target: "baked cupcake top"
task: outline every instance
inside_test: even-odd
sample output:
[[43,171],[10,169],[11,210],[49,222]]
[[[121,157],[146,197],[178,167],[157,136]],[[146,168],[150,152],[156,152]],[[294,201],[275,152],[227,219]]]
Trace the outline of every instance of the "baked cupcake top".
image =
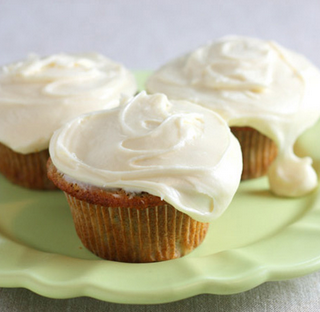
[[66,120],[89,111],[112,108],[118,105],[121,93],[131,96],[136,92],[137,87],[133,75],[121,65],[101,55],[92,53],[93,54],[59,54],[41,58],[39,56],[33,55],[23,61],[5,66],[0,69],[0,142],[8,146],[13,150],[24,154],[39,151],[48,148],[50,138],[54,131],[60,127]]
[[315,123],[320,115],[320,71],[302,56],[284,48],[274,42],[244,37],[233,36],[223,38],[217,41],[201,47],[194,51],[170,62],[165,65],[152,75],[147,82],[147,90],[152,93],[157,92],[165,93],[169,98],[177,100],[186,99],[216,111],[227,121],[230,126],[250,126],[272,139],[278,146],[278,156],[269,169],[268,175],[271,189],[275,194],[289,196],[299,196],[308,193],[317,186],[317,175],[311,166],[312,162],[310,158],[299,159],[293,152],[293,145],[300,134]]
[[160,94],[148,95],[144,91],[128,102],[115,109],[89,113],[75,118],[53,134],[49,148],[51,159],[56,168],[71,182],[82,182],[84,186],[91,185],[109,189],[123,189],[128,192],[145,192],[159,197],[198,221],[208,222],[220,216],[230,203],[238,187],[242,170],[242,160],[240,146],[224,120],[212,111],[186,101],[169,101],[165,95]]

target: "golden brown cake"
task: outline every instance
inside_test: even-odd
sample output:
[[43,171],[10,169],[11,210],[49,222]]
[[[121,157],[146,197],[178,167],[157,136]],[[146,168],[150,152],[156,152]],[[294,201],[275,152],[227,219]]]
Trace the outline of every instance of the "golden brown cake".
[[182,257],[201,244],[207,232],[209,223],[198,222],[187,215],[177,210],[171,205],[158,197],[144,192],[136,194],[126,192],[122,190],[108,190],[92,186],[85,187],[81,184],[71,183],[65,179],[62,174],[58,173],[50,159],[48,165],[48,176],[65,194],[71,210],[77,234],[85,247],[98,256],[105,259],[124,262],[150,262],[167,260]]
[[128,102],[113,110],[91,113],[77,117],[55,132],[50,143],[50,159],[48,163],[48,176],[56,186],[65,192],[72,214],[77,234],[86,248],[103,259],[131,262],[147,262],[169,260],[184,256],[199,246],[204,239],[210,222],[219,217],[229,205],[239,185],[242,168],[241,150],[238,142],[223,119],[214,112],[185,101],[172,103],[162,94],[148,95],[144,91]]

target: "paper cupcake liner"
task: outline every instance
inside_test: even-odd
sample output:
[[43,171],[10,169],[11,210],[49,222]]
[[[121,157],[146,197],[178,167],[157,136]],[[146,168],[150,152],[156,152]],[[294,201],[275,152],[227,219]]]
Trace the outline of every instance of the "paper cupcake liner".
[[244,180],[256,178],[266,175],[267,172],[270,165],[277,155],[277,147],[275,143],[269,138],[262,134],[256,130],[248,127],[231,127],[231,131],[239,141],[241,146],[243,161],[243,170],[241,180]]
[[46,164],[49,157],[49,153],[47,149],[40,152],[35,153],[25,154],[18,153],[14,151],[6,146],[0,143],[0,171],[7,179],[13,183],[27,188],[36,189],[56,189],[56,186],[48,179],[47,174]]
[[106,207],[85,202],[65,193],[72,213],[76,231],[84,246],[89,250],[101,258],[109,260],[125,262],[135,262],[139,263],[146,262],[162,261],[181,257],[189,253],[203,241],[206,235],[208,227],[208,223],[202,223],[194,220],[187,215],[177,210],[170,205],[165,205],[143,208]]

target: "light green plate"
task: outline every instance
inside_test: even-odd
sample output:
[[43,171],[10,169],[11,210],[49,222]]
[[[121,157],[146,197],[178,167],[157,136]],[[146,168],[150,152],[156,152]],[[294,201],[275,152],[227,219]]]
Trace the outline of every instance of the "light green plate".
[[[319,190],[305,197],[297,199],[278,198],[269,193],[266,177],[242,183],[231,205],[222,217],[212,224],[204,243],[188,256],[175,260],[150,264],[129,264],[100,260],[85,249],[77,237],[66,201],[61,192],[44,192],[30,191],[10,184],[0,176],[0,287],[24,287],[42,295],[55,298],[66,298],[82,296],[90,296],[102,300],[123,303],[162,303],[177,300],[204,293],[219,294],[231,294],[248,290],[264,282],[294,278],[320,269],[320,195]],[[320,176],[320,146],[319,142],[320,124],[304,134],[295,146],[299,155],[311,155],[314,160],[314,166]],[[147,73],[137,73],[141,86]]]

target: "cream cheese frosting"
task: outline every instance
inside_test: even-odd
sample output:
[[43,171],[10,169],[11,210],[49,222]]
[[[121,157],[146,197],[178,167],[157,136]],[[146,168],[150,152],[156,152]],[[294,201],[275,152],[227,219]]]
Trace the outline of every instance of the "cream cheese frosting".
[[320,115],[320,71],[302,56],[286,49],[274,42],[245,37],[231,36],[222,38],[217,41],[201,47],[164,65],[149,78],[146,85],[147,91],[151,93],[160,92],[164,93],[171,99],[179,100],[186,99],[218,112],[231,126],[250,126],[273,140],[278,145],[278,155],[268,171],[269,184],[272,191],[278,195],[287,196],[301,196],[313,190],[317,185],[318,181],[316,173],[312,167],[312,160],[308,157],[301,159],[294,154],[294,144],[299,136],[308,128],[315,124]]
[[132,96],[138,89],[133,75],[123,66],[99,54],[89,53],[87,54],[58,54],[41,58],[36,55],[29,56],[26,60],[4,66],[0,70],[0,142],[17,152],[25,154],[39,151],[48,148],[49,141],[54,131],[60,127],[64,122],[77,115],[91,111],[112,108],[119,105],[120,95]]
[[217,113],[186,101],[169,101],[165,95],[161,94],[148,95],[143,91],[128,102],[115,109],[89,113],[74,119],[55,132],[50,142],[49,152],[53,163],[67,179],[108,189],[121,188],[130,192],[139,192],[144,191],[160,197],[181,211],[201,222],[209,222],[220,216],[230,203],[239,185],[242,169],[242,159],[240,146],[224,120]]

